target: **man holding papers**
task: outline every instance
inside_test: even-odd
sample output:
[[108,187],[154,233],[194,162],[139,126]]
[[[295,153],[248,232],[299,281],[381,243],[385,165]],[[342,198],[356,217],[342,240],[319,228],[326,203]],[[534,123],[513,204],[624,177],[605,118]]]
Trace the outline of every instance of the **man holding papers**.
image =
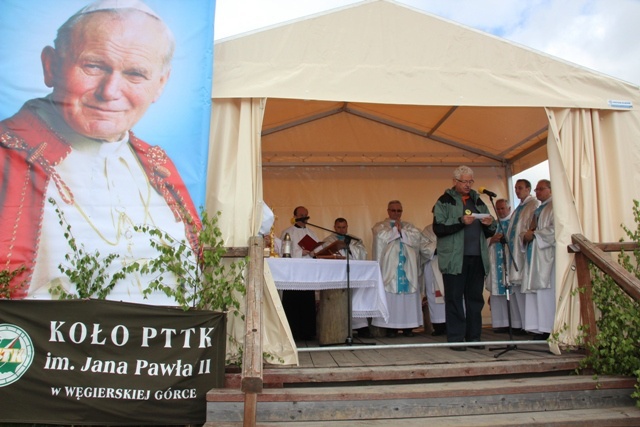
[[[474,183],[473,170],[466,166],[461,166],[454,170],[452,184],[437,201],[433,210],[434,217],[433,230],[437,237],[437,250],[440,269],[442,273],[445,291],[445,303],[447,338],[451,343],[467,342],[479,349],[484,346],[472,343],[481,341],[484,277],[490,269],[487,239],[495,234],[497,223],[489,213],[488,207],[480,198],[480,194],[471,188]],[[451,350],[464,351],[466,346],[451,346]],[[477,217],[484,213],[482,218]]]

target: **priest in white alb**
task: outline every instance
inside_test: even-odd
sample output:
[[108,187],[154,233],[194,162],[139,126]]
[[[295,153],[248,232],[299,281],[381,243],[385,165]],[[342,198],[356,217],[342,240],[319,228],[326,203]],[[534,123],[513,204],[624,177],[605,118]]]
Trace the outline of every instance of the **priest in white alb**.
[[373,235],[373,258],[379,262],[383,279],[390,317],[388,323],[383,323],[381,319],[376,318],[372,320],[372,324],[377,327],[386,328],[387,337],[396,337],[400,329],[405,337],[414,337],[413,329],[421,326],[423,322],[419,276],[419,269],[420,265],[419,254],[423,237],[421,231],[412,224],[401,220],[403,209],[399,200],[393,200],[388,203],[388,218],[374,225],[372,229]]

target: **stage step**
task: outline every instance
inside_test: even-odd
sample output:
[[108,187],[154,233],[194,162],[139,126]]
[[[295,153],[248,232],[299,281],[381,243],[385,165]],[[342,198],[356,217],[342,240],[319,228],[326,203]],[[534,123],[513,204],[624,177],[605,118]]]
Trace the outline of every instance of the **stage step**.
[[[266,389],[258,397],[257,421],[263,425],[281,425],[294,422],[298,425],[380,425],[372,422],[385,422],[389,425],[414,425],[405,423],[406,419],[429,419],[429,425],[446,425],[447,420],[457,420],[455,425],[467,425],[466,421],[461,421],[461,416],[471,424],[477,425],[475,419],[491,417],[492,425],[521,425],[546,413],[554,413],[554,419],[576,420],[566,413],[598,409],[600,414],[610,410],[624,418],[633,419],[636,424],[614,424],[619,425],[640,425],[640,409],[636,410],[630,395],[634,391],[635,379],[626,377],[601,377],[596,380],[590,376],[578,375],[544,375],[524,378],[478,378],[465,381],[451,381],[445,378],[435,381],[398,384],[344,386],[315,386],[275,388]],[[237,389],[214,389],[209,392],[207,398],[207,426],[240,425],[243,414],[243,394]],[[342,421],[344,424],[325,424],[329,421]],[[530,416],[527,422],[518,421],[524,416]],[[498,424],[498,418],[503,420],[512,424]],[[582,426],[594,424],[586,424],[588,420],[580,422]],[[598,425],[608,425],[598,421]],[[437,421],[443,424],[433,424]]]
[[[458,427],[462,426],[485,427],[510,427],[533,426],[558,427],[609,427],[636,426],[640,425],[640,409],[629,406],[591,409],[582,409],[559,411],[540,411],[534,412],[447,417],[427,418],[395,418],[392,424],[389,419],[378,420],[318,421],[285,423],[281,422],[258,422],[255,427],[274,427],[278,426],[305,427],[388,427],[392,426],[413,427]],[[206,423],[205,427],[235,427],[242,426],[242,422],[224,422],[220,423]]]
[[[578,368],[583,356],[579,355],[572,357],[539,359],[534,362],[515,360],[501,360],[497,359],[487,362],[453,363],[418,365],[359,367],[318,368],[300,368],[296,367],[278,368],[265,368],[263,376],[264,388],[279,388],[296,385],[312,385],[350,383],[358,384],[386,382],[402,382],[441,379],[454,379],[459,378],[470,379],[474,377],[513,376],[529,376],[539,374],[567,374],[573,372]],[[239,372],[225,374],[225,389],[240,389],[241,376]]]

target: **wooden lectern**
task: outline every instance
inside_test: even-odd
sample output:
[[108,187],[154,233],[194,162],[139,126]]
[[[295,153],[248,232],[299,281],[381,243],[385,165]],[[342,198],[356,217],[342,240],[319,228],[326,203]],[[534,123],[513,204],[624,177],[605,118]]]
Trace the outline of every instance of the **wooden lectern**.
[[[320,291],[320,302],[318,312],[318,340],[320,345],[334,345],[343,343],[348,335],[348,323],[347,314],[348,294],[347,289],[332,289]],[[315,254],[315,257],[321,259],[346,259],[341,255],[340,250],[346,248],[345,242],[341,240],[337,240]]]

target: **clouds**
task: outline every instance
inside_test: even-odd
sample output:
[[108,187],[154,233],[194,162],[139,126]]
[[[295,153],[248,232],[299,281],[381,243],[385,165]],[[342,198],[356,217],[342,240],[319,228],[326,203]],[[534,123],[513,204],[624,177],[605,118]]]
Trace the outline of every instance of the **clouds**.
[[356,0],[238,0],[216,0],[215,40],[220,39],[291,20],[359,2]]
[[[409,6],[512,41],[579,65],[640,85],[640,1],[636,0],[431,0],[395,0]],[[217,0],[216,13],[216,39],[223,38],[335,8],[357,3],[355,0]]]
[[529,14],[529,10],[540,8],[546,1],[535,1],[529,0],[525,1],[499,0],[453,0],[449,1],[435,0],[399,0],[402,3],[427,12],[501,37],[521,25],[523,19]]
[[640,18],[640,2],[632,0],[596,1],[551,1],[549,7],[534,9],[521,26],[503,37],[552,55],[636,84],[640,84],[640,26],[637,22]]

